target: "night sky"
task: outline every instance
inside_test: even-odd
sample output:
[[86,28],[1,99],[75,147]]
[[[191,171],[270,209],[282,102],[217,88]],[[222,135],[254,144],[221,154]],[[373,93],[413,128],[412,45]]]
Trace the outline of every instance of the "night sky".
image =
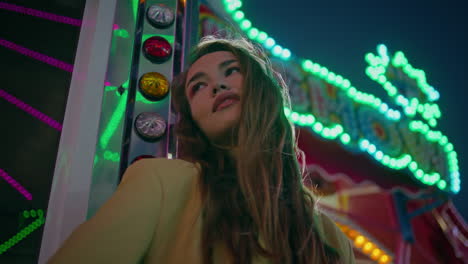
[[[468,19],[463,1],[448,0],[444,1],[396,0],[391,1],[349,0],[282,0],[244,0],[242,9],[254,26],[268,33],[278,44],[291,50],[294,56],[310,59],[345,77],[360,90],[384,98],[384,89],[366,77],[364,72],[367,65],[363,56],[369,52],[375,52],[376,46],[381,43],[386,44],[391,53],[402,50],[413,67],[426,71],[427,81],[440,92],[439,105],[443,114],[437,129],[442,131],[453,144],[458,155],[462,183],[460,192],[454,199],[455,204],[464,217],[468,220],[468,187],[465,172],[468,168],[467,133],[466,117],[468,110],[466,99],[468,94],[464,74],[467,70],[467,31]],[[1,99],[0,100],[0,116],[1,120],[0,139],[0,168],[8,173],[34,195],[33,201],[27,201],[4,181],[0,181],[0,207],[2,211],[0,233],[2,242],[18,229],[18,216],[23,209],[46,209],[60,133]],[[71,74],[39,62],[0,46],[0,88],[62,123]],[[15,13],[10,11],[0,10],[0,38],[50,56],[73,65],[80,28]],[[85,0],[0,0],[6,2],[78,19],[82,18]],[[24,261],[18,261],[18,255],[34,255],[30,259],[37,259],[41,231],[35,233],[35,238],[27,241],[9,254],[0,256],[0,262],[6,263],[9,256],[19,263],[34,263],[25,257]]]

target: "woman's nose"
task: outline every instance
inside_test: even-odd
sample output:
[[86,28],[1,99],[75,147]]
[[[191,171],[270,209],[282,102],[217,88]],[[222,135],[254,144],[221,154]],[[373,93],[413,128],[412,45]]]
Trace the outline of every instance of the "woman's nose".
[[219,92],[221,90],[226,90],[229,88],[224,84],[220,83],[216,85],[213,90],[213,94],[215,94]]

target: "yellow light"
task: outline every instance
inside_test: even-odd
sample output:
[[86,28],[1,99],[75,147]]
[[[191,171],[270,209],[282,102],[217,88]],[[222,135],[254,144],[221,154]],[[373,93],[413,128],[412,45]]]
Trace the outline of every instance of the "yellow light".
[[369,254],[374,248],[374,247],[373,243],[369,242],[368,242],[364,244],[363,248],[363,252],[367,254]]
[[380,258],[378,257],[380,257],[382,253],[381,250],[376,248],[376,249],[373,250],[371,256],[370,255],[371,259],[376,260]]
[[389,256],[384,254],[384,255],[381,256],[379,260],[379,264],[386,264],[390,262],[390,260]]
[[169,82],[162,74],[154,72],[150,72],[143,75],[140,80],[140,90],[144,96],[151,100],[157,101],[162,99],[168,94],[169,90]]
[[363,243],[364,245],[365,239],[362,235],[358,235],[360,236],[357,236],[354,242],[355,246],[359,248],[362,247]]

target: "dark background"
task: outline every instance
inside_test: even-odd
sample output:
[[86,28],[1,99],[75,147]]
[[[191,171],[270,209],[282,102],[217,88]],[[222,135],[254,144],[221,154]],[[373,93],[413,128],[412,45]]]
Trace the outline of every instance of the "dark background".
[[[455,204],[464,217],[468,219],[467,191],[468,185],[463,177],[467,163],[467,127],[465,123],[467,111],[465,73],[467,66],[467,9],[462,1],[411,1],[329,0],[325,1],[307,0],[244,0],[242,9],[254,26],[268,33],[282,46],[290,49],[295,56],[310,59],[347,78],[360,90],[384,97],[383,88],[366,78],[364,55],[368,52],[375,52],[376,44],[385,43],[390,52],[402,50],[412,65],[426,72],[428,82],[441,93],[439,103],[442,113],[438,129],[443,131],[454,145],[458,155],[462,182],[461,191],[454,199]],[[33,195],[33,201],[28,201],[4,181],[0,180],[0,245],[16,234],[17,230],[24,227],[19,219],[23,210],[34,209],[46,209],[60,136],[58,132],[0,98],[0,167],[15,179]],[[0,46],[0,88],[13,95],[62,124],[71,74]],[[79,35],[79,28],[0,9],[0,37],[25,47],[73,65]],[[74,18],[81,19],[85,0],[14,0],[5,2]],[[0,263],[35,263],[38,257],[42,232],[41,228],[0,257]]]

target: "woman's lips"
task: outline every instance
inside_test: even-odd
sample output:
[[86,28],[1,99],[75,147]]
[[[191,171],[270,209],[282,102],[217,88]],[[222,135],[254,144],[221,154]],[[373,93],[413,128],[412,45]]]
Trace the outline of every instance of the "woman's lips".
[[215,112],[216,112],[225,108],[229,107],[229,106],[238,102],[238,100],[234,99],[228,99],[224,101],[217,107],[217,108]]

